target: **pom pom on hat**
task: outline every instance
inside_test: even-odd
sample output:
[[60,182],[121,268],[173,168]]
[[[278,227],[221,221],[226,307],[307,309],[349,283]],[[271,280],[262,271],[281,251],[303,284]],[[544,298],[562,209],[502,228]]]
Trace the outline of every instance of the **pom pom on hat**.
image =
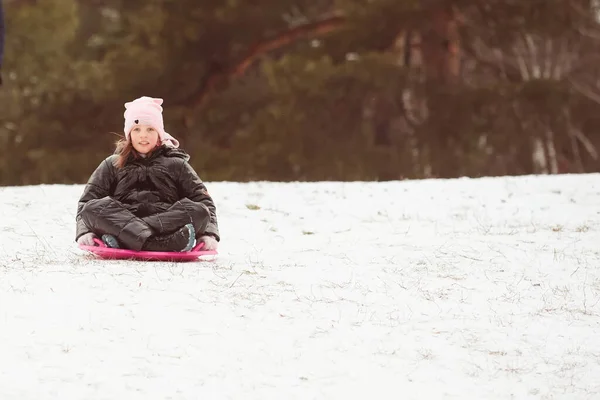
[[125,103],[125,109],[124,116],[125,120],[124,127],[125,138],[129,140],[130,133],[134,126],[140,124],[149,125],[155,128],[159,134],[161,144],[166,144],[175,148],[179,147],[179,141],[164,130],[164,125],[162,113],[163,109],[162,107],[163,99],[143,96],[130,102]]

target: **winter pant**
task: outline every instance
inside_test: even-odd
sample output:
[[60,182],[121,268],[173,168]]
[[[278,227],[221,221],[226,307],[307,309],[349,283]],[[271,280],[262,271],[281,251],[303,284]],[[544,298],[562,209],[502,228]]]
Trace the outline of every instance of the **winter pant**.
[[189,223],[193,224],[197,237],[204,233],[207,227],[210,217],[209,211],[207,207],[200,203],[196,203],[186,198],[185,198],[174,203],[170,208],[165,211],[142,218],[142,219],[153,231],[156,235],[162,235],[170,233]]
[[98,235],[109,234],[115,236],[121,245],[126,248],[138,251],[142,249],[146,241],[150,236],[167,234],[173,232],[188,223],[192,223],[198,235],[204,232],[209,220],[209,211],[204,205],[185,199],[178,201],[164,212],[141,218],[137,217],[120,202],[110,197],[105,197],[100,199],[92,199],[84,205],[81,211],[81,217],[85,224],[90,230]]
[[115,236],[120,243],[126,248],[139,251],[143,246],[147,239],[152,235],[152,231],[148,225],[123,206],[123,204],[109,197],[105,197],[100,199],[94,199],[87,201],[81,211],[81,217],[88,228],[97,235],[109,234]]

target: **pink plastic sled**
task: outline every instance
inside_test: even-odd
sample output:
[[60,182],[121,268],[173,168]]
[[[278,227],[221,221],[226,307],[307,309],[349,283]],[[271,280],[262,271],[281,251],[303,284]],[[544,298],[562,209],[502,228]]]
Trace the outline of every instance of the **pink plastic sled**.
[[93,238],[97,246],[78,245],[80,249],[90,252],[103,259],[122,259],[133,260],[156,261],[198,261],[199,257],[207,255],[214,255],[218,254],[216,250],[202,251],[201,249],[205,243],[200,243],[190,251],[186,252],[166,252],[144,251],[138,251],[126,249],[122,249],[108,248],[99,238]]

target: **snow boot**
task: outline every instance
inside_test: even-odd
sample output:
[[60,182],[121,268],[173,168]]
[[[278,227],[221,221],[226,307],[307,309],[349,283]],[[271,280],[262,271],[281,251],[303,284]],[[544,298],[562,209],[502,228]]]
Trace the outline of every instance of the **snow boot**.
[[108,234],[104,234],[101,238],[103,242],[107,247],[112,248],[120,248],[120,246],[116,238],[112,235]]
[[189,251],[195,246],[195,230],[192,224],[187,224],[175,232],[170,234],[150,237],[145,243],[142,250],[149,251],[172,252],[184,252]]

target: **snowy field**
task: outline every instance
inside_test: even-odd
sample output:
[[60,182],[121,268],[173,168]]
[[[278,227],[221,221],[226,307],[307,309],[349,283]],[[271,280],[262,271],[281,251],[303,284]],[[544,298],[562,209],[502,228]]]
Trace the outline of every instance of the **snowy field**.
[[600,399],[600,174],[572,176],[412,181],[381,183],[206,183],[217,204],[223,241],[217,259],[191,263],[100,261],[79,250],[74,243],[74,214],[82,186],[0,187],[0,400],[83,399],[427,399]]

